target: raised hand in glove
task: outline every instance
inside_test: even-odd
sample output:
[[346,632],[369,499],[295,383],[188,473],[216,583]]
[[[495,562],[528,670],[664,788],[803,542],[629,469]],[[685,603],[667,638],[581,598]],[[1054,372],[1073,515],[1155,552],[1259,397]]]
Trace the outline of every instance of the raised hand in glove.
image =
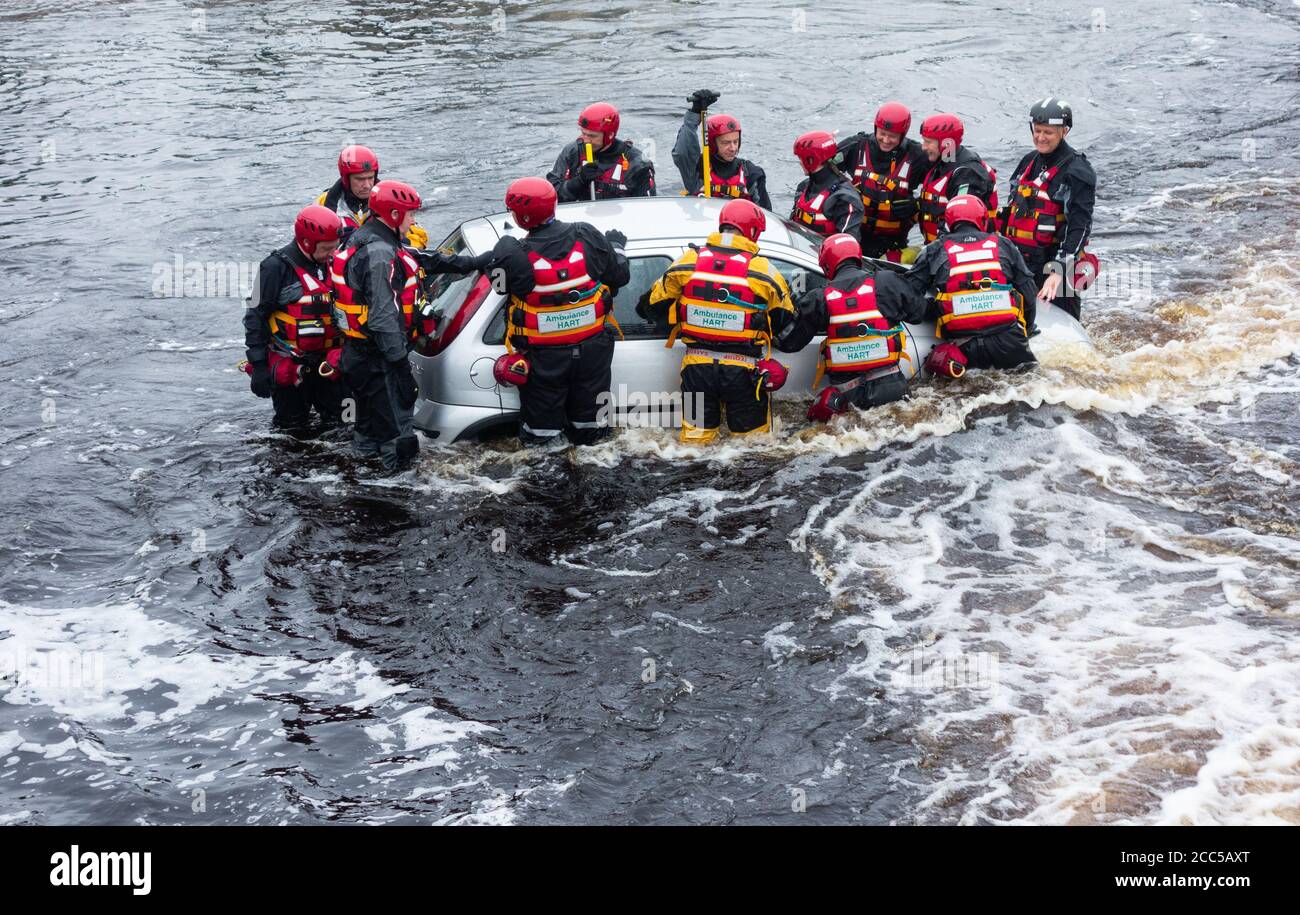
[[615,229],[605,231],[604,235],[614,248],[621,251],[626,248],[627,240],[626,235],[620,231]]
[[720,94],[714,91],[706,89],[700,89],[691,94],[688,98],[691,112],[700,113],[707,109],[720,98]]
[[264,361],[251,363],[251,373],[250,389],[253,394],[260,398],[270,398],[272,393],[272,377],[268,362]]

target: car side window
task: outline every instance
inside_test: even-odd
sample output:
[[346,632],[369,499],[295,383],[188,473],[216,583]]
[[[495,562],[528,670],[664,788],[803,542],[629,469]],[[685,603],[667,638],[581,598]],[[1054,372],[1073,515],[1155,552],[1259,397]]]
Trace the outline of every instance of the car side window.
[[812,289],[820,289],[826,285],[826,280],[824,276],[815,270],[790,262],[770,257],[769,261],[785,279],[789,287],[792,299],[796,300],[805,292]]
[[[636,314],[636,303],[653,285],[672,263],[671,258],[662,255],[629,257],[630,281],[617,292],[614,299],[614,317],[621,329],[626,340],[641,339],[667,339],[668,326],[647,321]],[[506,303],[503,304],[484,332],[483,343],[490,345],[504,345],[506,322]]]

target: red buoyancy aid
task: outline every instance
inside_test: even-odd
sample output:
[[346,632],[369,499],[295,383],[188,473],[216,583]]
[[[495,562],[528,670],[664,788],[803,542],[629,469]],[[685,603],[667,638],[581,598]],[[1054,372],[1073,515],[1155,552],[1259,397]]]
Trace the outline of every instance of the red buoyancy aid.
[[[605,169],[594,181],[595,191],[597,199],[617,198],[626,196],[628,189],[626,179],[631,163],[626,154],[620,154],[611,166]],[[577,165],[579,169],[585,160],[580,156]],[[577,172],[576,167],[565,177],[571,177]]]
[[603,331],[611,301],[610,288],[588,276],[584,244],[579,239],[565,256],[550,261],[535,251],[527,251],[534,275],[534,289],[522,298],[512,295],[507,332],[508,348],[513,342],[514,337],[523,336],[529,345],[570,345],[590,338]]
[[[712,197],[753,199],[753,194],[748,185],[743,163],[737,167],[736,173],[729,178],[721,178],[715,170],[710,169],[710,189]],[[704,196],[704,189],[702,188],[695,196]]]
[[824,215],[823,211],[827,201],[838,184],[832,184],[810,197],[807,186],[794,203],[791,219],[802,223],[823,236],[830,236],[840,230]]
[[948,259],[949,276],[944,288],[935,297],[942,310],[937,326],[938,336],[975,334],[990,329],[1023,321],[1019,296],[1011,286],[1001,266],[998,249],[998,236],[992,235],[983,241],[966,243],[948,241],[942,242]]
[[823,364],[818,373],[819,377],[822,371],[859,373],[897,365],[903,355],[903,328],[884,317],[877,307],[874,280],[867,277],[851,292],[846,292],[829,285],[822,289],[829,317],[827,337],[822,345]]
[[698,248],[693,272],[682,288],[679,299],[670,308],[668,319],[672,329],[667,345],[671,346],[678,334],[694,341],[720,343],[764,344],[770,339],[770,325],[767,313],[767,302],[758,296],[749,281],[749,268],[755,254],[743,249],[720,246]]
[[1049,197],[1049,188],[1055,177],[1070,160],[1070,155],[1032,180],[1028,179],[1039,159],[1033,158],[1022,174],[1014,177],[1015,186],[1002,233],[1022,247],[1032,248],[1057,246],[1066,219],[1063,206]]
[[268,319],[274,347],[284,354],[296,357],[309,353],[320,353],[341,344],[334,325],[332,284],[329,279],[322,280],[292,262],[282,254],[275,252],[297,274],[301,294],[296,298],[279,304]]
[[[949,183],[954,170],[949,170],[937,176],[938,168],[933,166],[923,179],[918,196],[919,223],[926,243],[936,240],[944,223],[944,215],[949,196]],[[986,203],[988,207],[987,216],[990,226],[995,221],[998,201],[996,187],[996,172],[982,160],[976,160],[985,170],[989,177],[991,189]]]
[[[400,268],[400,291],[395,295],[403,317],[403,325],[410,340],[414,341],[432,334],[436,328],[436,319],[423,313],[421,306],[421,282],[423,272],[416,257],[404,247],[399,247],[391,265],[394,272]],[[338,327],[348,336],[359,339],[367,339],[366,327],[371,303],[361,302],[346,281],[347,263],[358,249],[354,246],[336,252],[332,261],[330,279],[335,291],[334,310]]]
[[852,173],[852,179],[862,198],[864,206],[863,227],[864,234],[887,236],[903,234],[905,228],[900,220],[891,214],[891,201],[909,199],[911,195],[911,157],[902,155],[894,159],[887,174],[877,173],[870,157],[869,143],[863,142],[858,161]]

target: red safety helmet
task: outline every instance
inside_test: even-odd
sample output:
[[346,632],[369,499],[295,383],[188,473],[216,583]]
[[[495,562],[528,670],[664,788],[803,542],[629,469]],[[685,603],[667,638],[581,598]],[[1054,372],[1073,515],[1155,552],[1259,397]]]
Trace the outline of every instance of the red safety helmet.
[[515,180],[508,186],[505,198],[505,205],[522,228],[531,229],[544,224],[553,218],[556,210],[557,196],[555,188],[545,179],[538,177],[526,177]]
[[819,253],[819,263],[825,276],[829,279],[833,277],[841,263],[847,260],[856,260],[860,266],[862,262],[862,251],[858,240],[848,233],[837,233],[828,237],[823,241]]
[[359,145],[351,145],[344,147],[339,156],[338,167],[340,177],[346,181],[349,176],[368,171],[374,171],[377,178],[379,171],[379,161],[374,152],[367,147]]
[[337,240],[345,227],[337,213],[321,205],[312,204],[299,211],[294,224],[294,238],[301,249],[310,256],[314,252],[316,243],[323,241]]
[[617,134],[620,123],[619,113],[615,107],[605,102],[597,102],[586,107],[578,117],[578,124],[583,129],[601,132],[604,138],[604,144],[607,145],[613,141]]
[[368,202],[371,213],[395,230],[403,218],[400,214],[395,222],[391,217],[392,211],[396,210],[404,213],[421,209],[422,201],[419,194],[413,187],[406,183],[392,180],[384,180],[376,184],[372,190]]
[[840,392],[835,386],[828,386],[822,389],[810,405],[806,416],[810,421],[827,422],[834,416],[843,411]]
[[933,375],[955,378],[959,378],[964,375],[969,361],[960,346],[952,342],[939,342],[930,352],[925,359],[924,366],[927,371]]
[[755,367],[759,373],[764,389],[769,392],[779,391],[785,384],[788,379],[788,370],[784,364],[774,359],[759,359]]
[[750,200],[744,199],[738,199],[728,202],[719,212],[719,227],[731,226],[738,230],[742,235],[755,243],[766,228],[766,219],[762,209]]
[[1100,262],[1096,255],[1085,251],[1076,258],[1072,279],[1072,285],[1076,291],[1085,291],[1094,283],[1100,272]]
[[881,129],[905,136],[910,128],[911,118],[911,112],[905,105],[896,101],[891,101],[883,104],[876,113],[874,124],[877,129]]
[[521,353],[508,353],[501,356],[494,362],[493,371],[494,380],[500,385],[521,386],[527,382],[531,368],[530,362],[527,356]]
[[833,135],[825,131],[814,131],[804,134],[796,139],[793,149],[806,173],[813,174],[837,155],[837,145]]
[[734,116],[727,114],[715,114],[708,117],[706,121],[706,133],[708,145],[716,151],[716,141],[720,135],[732,132],[743,132],[740,123]]
[[973,223],[981,232],[985,229],[987,221],[987,212],[988,208],[985,202],[976,196],[969,194],[962,194],[950,199],[946,205],[944,215],[945,224],[950,229],[963,222]]
[[961,120],[954,114],[942,112],[930,116],[923,121],[920,131],[923,137],[938,140],[951,139],[955,145],[960,146],[964,135],[964,126]]

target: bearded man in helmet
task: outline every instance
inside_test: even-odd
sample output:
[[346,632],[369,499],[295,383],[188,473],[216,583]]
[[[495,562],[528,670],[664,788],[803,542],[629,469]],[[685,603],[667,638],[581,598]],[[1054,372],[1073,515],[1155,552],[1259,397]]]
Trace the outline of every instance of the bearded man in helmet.
[[520,440],[527,446],[554,444],[567,438],[574,445],[592,445],[611,434],[600,416],[600,398],[609,392],[617,323],[613,319],[614,296],[630,279],[625,236],[614,229],[603,233],[587,223],[556,220],[557,193],[546,179],[531,177],[516,180],[508,187],[504,203],[519,227],[528,232],[522,239],[510,236],[500,239],[487,258],[486,270],[498,292],[509,294],[505,355],[499,359],[493,373],[498,382],[518,385],[521,408]]
[[272,399],[275,427],[302,433],[309,428],[314,407],[324,428],[339,424],[344,390],[337,373],[341,341],[332,313],[333,295],[327,266],[339,244],[344,224],[337,214],[321,205],[309,205],[296,216],[293,241],[272,253],[260,263],[256,285],[244,317],[246,356],[251,391],[258,397]]
[[412,373],[409,352],[434,332],[434,321],[423,309],[421,281],[427,269],[465,274],[481,267],[485,259],[438,254],[422,267],[421,257],[401,243],[401,236],[413,225],[414,215],[423,205],[418,191],[403,182],[384,180],[375,185],[368,198],[372,216],[349,236],[331,260],[331,281],[334,287],[336,321],[345,338],[340,366],[357,402],[353,445],[361,455],[378,457],[386,471],[399,472],[410,467],[419,451],[419,441],[414,432],[413,411],[419,389]]
[[927,304],[900,275],[887,268],[877,270],[871,260],[864,261],[861,246],[854,236],[841,233],[825,239],[819,253],[819,263],[828,281],[824,287],[806,290],[796,302],[796,318],[775,337],[776,347],[784,352],[798,352],[817,335],[825,334],[820,363],[813,384],[814,391],[824,374],[830,382],[816,397],[808,412],[809,420],[824,421],[853,407],[864,409],[900,400],[908,393],[907,377],[900,368],[905,357],[906,331],[902,322],[918,323],[926,319]]
[[823,237],[838,233],[860,234],[864,210],[862,199],[850,180],[834,164],[838,151],[833,135],[825,131],[812,131],[797,138],[793,146],[794,153],[807,177],[796,187],[796,199],[789,218],[806,226]]
[[1035,149],[1023,157],[1011,174],[1009,202],[999,214],[999,230],[1016,244],[1039,285],[1038,298],[1042,304],[1052,303],[1078,320],[1081,311],[1079,294],[1096,276],[1099,261],[1085,249],[1091,233],[1096,191],[1096,175],[1088,160],[1065,141],[1073,125],[1072,108],[1062,99],[1050,97],[1035,102],[1030,111],[1030,128]]
[[860,241],[863,255],[870,258],[882,258],[897,263],[903,262],[909,234],[917,216],[916,187],[929,168],[929,160],[919,142],[907,136],[912,120],[911,111],[899,101],[889,101],[876,111],[873,131],[855,134],[838,144],[837,161],[851,179],[862,198],[864,208]]
[[794,316],[787,282],[769,261],[759,254],[758,239],[767,226],[764,212],[750,200],[732,200],[719,211],[719,227],[701,246],[691,245],[665,272],[638,304],[637,311],[644,319],[670,325],[669,348],[679,335],[687,346],[680,373],[683,410],[680,440],[703,445],[717,438],[724,415],[733,436],[766,432],[771,429],[771,393],[781,387],[787,374],[784,365],[767,357],[771,342]]
[[1037,288],[1016,246],[1004,237],[989,231],[986,201],[973,195],[960,195],[947,202],[944,216],[948,233],[925,247],[905,277],[916,296],[934,295],[926,317],[935,320],[938,343],[926,357],[925,367],[931,374],[958,378],[968,368],[1011,368],[1036,362],[1027,340],[1035,331]]
[[991,223],[997,211],[996,173],[974,150],[962,145],[965,131],[963,122],[955,114],[940,112],[925,119],[921,125],[922,147],[929,161],[925,173],[920,179],[918,194],[918,219],[925,243],[929,244],[939,237],[943,229],[947,202],[958,195],[972,195],[984,201],[987,209],[987,218]]
[[677,166],[687,193],[696,196],[750,199],[763,209],[771,210],[771,202],[766,186],[765,171],[752,161],[740,157],[742,130],[739,120],[730,114],[714,114],[705,118],[704,130],[709,153],[709,187],[705,193],[704,160],[700,143],[700,118],[721,95],[711,90],[697,90],[688,99],[689,106],[672,151],[673,161]]
[[578,118],[579,136],[563,148],[547,178],[556,191],[559,202],[652,196],[656,195],[653,163],[643,157],[630,141],[617,139],[621,116],[614,106],[605,102],[596,102],[583,109]]

